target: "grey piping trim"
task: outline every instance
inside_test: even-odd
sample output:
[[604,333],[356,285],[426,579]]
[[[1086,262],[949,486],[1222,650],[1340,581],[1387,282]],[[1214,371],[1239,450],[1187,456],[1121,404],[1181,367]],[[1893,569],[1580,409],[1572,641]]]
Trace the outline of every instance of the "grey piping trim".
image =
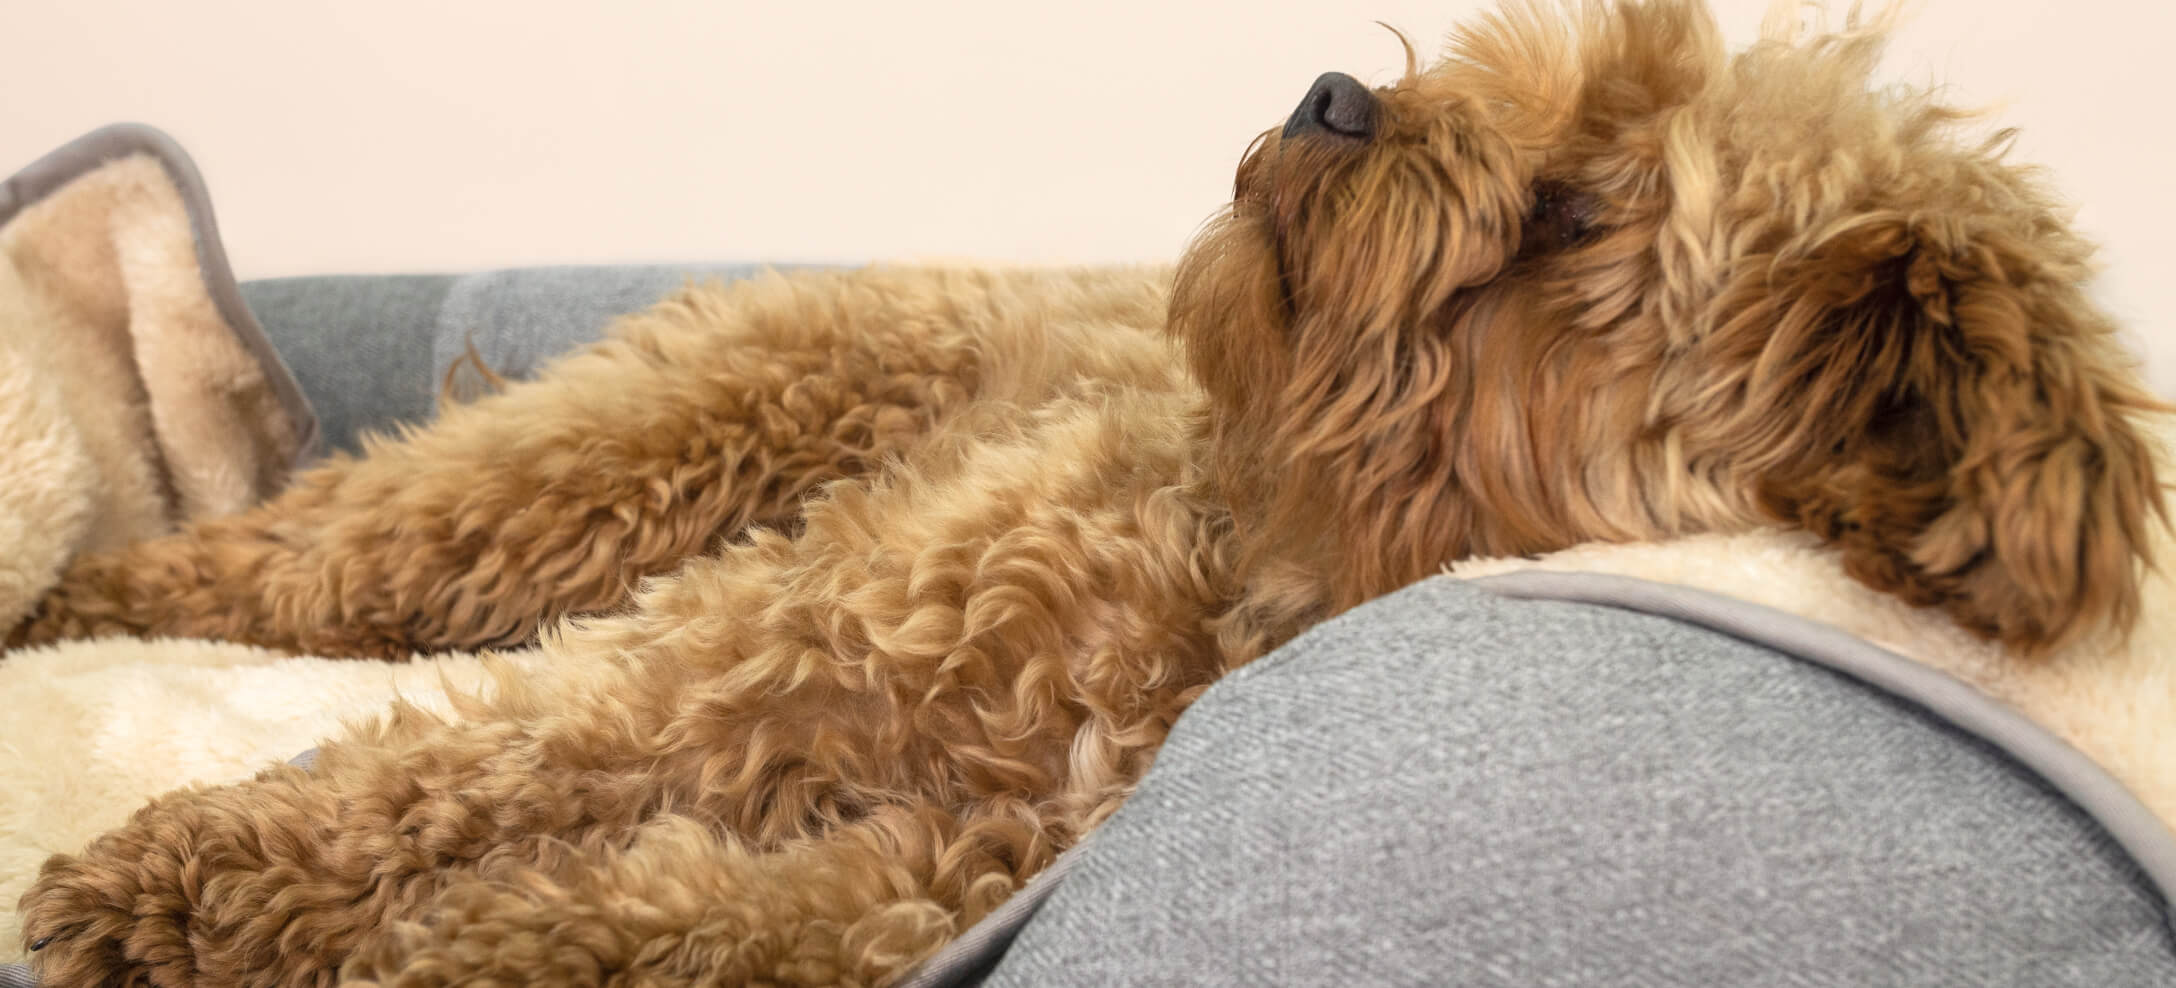
[[0,183],[0,227],[8,224],[17,214],[86,173],[111,162],[142,154],[155,158],[173,182],[189,216],[199,272],[217,309],[264,371],[269,386],[294,423],[297,433],[293,466],[315,455],[320,441],[320,423],[300,387],[244,301],[223,248],[207,187],[193,162],[177,142],[163,132],[144,124],[122,123],[100,128],[52,151]]
[[2079,751],[2014,710],[1949,675],[1834,628],[1778,610],[1697,589],[1608,574],[1524,571],[1471,580],[1473,586],[1507,597],[1595,604],[1680,620],[1721,632],[1823,666],[1920,706],[1939,719],[1998,748],[2046,781],[2100,825],[2130,856],[2160,894],[2171,925],[2176,928],[2176,835],[2125,787]]
[[1089,841],[1085,840],[1066,851],[986,916],[953,941],[946,944],[894,984],[895,988],[940,988],[981,983],[1023,929],[1070,870]]

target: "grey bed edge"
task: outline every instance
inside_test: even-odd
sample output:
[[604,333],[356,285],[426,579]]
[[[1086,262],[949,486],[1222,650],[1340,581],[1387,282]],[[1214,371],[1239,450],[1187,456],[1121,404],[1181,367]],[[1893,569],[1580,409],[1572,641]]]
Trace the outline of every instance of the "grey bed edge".
[[[2053,788],[2099,825],[2138,866],[2161,900],[2164,916],[2176,907],[2176,836],[2119,782],[2073,747],[2006,706],[1953,677],[1836,629],[1786,612],[1697,589],[1610,574],[1525,571],[1471,580],[1471,586],[1508,598],[1588,604],[1677,620],[1755,644],[1840,674],[1924,710],[1934,718],[1993,746]],[[999,908],[897,983],[904,988],[933,988],[975,984],[990,971],[1089,846],[1086,841],[1062,855]]]

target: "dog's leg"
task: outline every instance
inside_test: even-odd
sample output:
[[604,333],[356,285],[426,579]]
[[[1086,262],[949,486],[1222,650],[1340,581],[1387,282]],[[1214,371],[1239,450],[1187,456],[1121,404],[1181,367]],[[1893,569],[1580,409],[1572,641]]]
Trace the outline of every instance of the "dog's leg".
[[[164,795],[78,855],[50,860],[20,906],[38,972],[51,985],[134,983],[185,986],[325,983],[354,956],[395,957],[369,946],[405,921],[483,923],[474,935],[418,951],[433,957],[482,949],[519,920],[505,903],[474,898],[510,876],[593,874],[573,886],[617,889],[616,897],[647,896],[646,881],[706,888],[761,874],[765,889],[800,888],[803,899],[737,898],[719,910],[658,918],[651,940],[699,935],[774,972],[802,964],[850,964],[857,973],[907,962],[952,931],[944,916],[987,908],[1053,854],[1069,824],[1045,821],[1026,799],[994,796],[995,777],[944,801],[1000,808],[978,826],[959,826],[919,792],[1002,771],[1030,792],[1053,784],[1031,765],[989,766],[990,752],[956,752],[940,738],[897,735],[907,716],[875,695],[823,685],[779,691],[800,649],[779,641],[745,684],[721,683],[718,671],[672,663],[587,665],[556,684],[510,675],[468,723],[444,723],[408,710],[377,730],[326,745],[310,771],[281,766],[243,784]],[[687,822],[646,849],[644,823],[663,816]],[[690,825],[723,837],[678,858]],[[796,938],[786,953],[767,953],[772,937]],[[861,922],[863,906],[874,912],[844,940],[839,921]],[[613,898],[612,909],[667,908]],[[652,964],[656,942],[629,949]]]
[[[994,749],[972,717],[973,704],[1000,689],[1003,668],[959,670],[976,685],[924,702],[945,672],[921,662],[861,681],[871,634],[899,649],[927,647],[927,632],[892,600],[914,584],[885,558],[881,580],[836,567],[868,562],[873,547],[764,534],[653,583],[630,612],[563,628],[524,669],[500,676],[489,698],[464,701],[465,722],[445,723],[405,710],[386,725],[324,746],[310,771],[281,766],[243,784],[164,795],[78,855],[50,860],[20,906],[39,972],[52,984],[149,983],[170,986],[320,983],[394,922],[416,919],[441,890],[472,875],[603,855],[660,814],[682,814],[761,848],[785,847],[871,818],[934,787],[974,785],[944,802],[975,802],[975,793],[1049,790],[1063,758]],[[1074,722],[1066,715],[1018,746],[1062,753]],[[958,744],[916,725],[916,717],[936,718],[930,726],[964,720]],[[844,578],[861,587],[842,601],[812,592]],[[838,657],[804,678],[804,663],[823,653]],[[922,578],[931,607],[947,589]],[[1019,596],[1000,584],[992,598]]]
[[444,745],[429,767],[420,759],[385,753],[371,794],[360,779],[315,777],[287,766],[237,785],[169,793],[136,812],[127,824],[95,841],[79,855],[49,859],[19,906],[34,965],[44,983],[56,985],[152,984],[174,988],[228,984],[302,984],[326,981],[372,923],[431,892],[430,870],[451,863],[447,827],[479,826],[478,839],[489,840],[486,822],[443,813],[433,820],[414,811],[432,805],[419,791],[431,774],[481,759],[481,748],[506,739],[475,731],[466,745]]
[[[924,912],[923,899],[969,916],[1103,817],[1131,787],[1181,708],[1250,650],[1223,640],[1209,620],[1227,599],[1218,509],[1180,486],[1188,437],[1176,414],[1186,394],[1048,408],[1028,433],[955,448],[938,442],[884,478],[842,487],[806,508],[799,538],[766,530],[649,583],[626,612],[562,623],[531,662],[449,725],[414,717],[325,747],[310,773],[281,768],[245,785],[167,795],[78,857],[51,861],[23,902],[23,922],[55,984],[149,981],[169,985],[308,982],[328,976],[397,922],[418,920],[441,892],[473,877],[598,867],[656,817],[677,815],[762,852],[811,848],[812,858],[779,858],[779,882],[847,883],[888,911]],[[875,854],[939,861],[937,869],[886,892],[889,870],[856,871],[823,855],[875,839]],[[721,937],[768,937],[763,902],[740,901],[752,924]],[[919,947],[922,926],[870,937]],[[833,945],[827,959],[863,948]]]
[[482,984],[549,986],[632,984],[659,986],[753,984],[830,986],[879,984],[902,971],[990,911],[1018,886],[1035,851],[1030,830],[1006,819],[966,822],[933,805],[893,805],[819,837],[761,851],[685,817],[665,817],[643,828],[627,849],[566,862],[550,872],[526,867],[505,873],[466,875],[439,895],[418,923],[401,923],[358,954],[343,973],[343,983],[405,988]]
[[643,577],[665,571],[750,526],[791,526],[807,493],[827,481],[863,471],[923,436],[976,387],[978,350],[959,326],[958,300],[839,290],[775,279],[740,291],[694,291],[621,323],[615,339],[552,366],[539,379],[444,414],[435,424],[304,474],[289,491],[255,510],[76,563],[11,645],[108,634],[213,638],[334,656],[401,657],[416,651],[503,646],[528,640],[551,615],[611,608]]
[[42,983],[54,985],[153,984],[175,988],[252,984],[325,984],[362,944],[396,920],[410,918],[444,886],[495,861],[537,864],[579,849],[595,852],[688,793],[643,774],[654,753],[639,743],[614,751],[595,724],[557,729],[537,723],[578,718],[582,704],[565,693],[525,694],[519,680],[508,679],[475,721],[453,724],[407,709],[376,728],[324,746],[311,770],[280,766],[242,784],[167,793],[77,855],[48,860],[19,909]]

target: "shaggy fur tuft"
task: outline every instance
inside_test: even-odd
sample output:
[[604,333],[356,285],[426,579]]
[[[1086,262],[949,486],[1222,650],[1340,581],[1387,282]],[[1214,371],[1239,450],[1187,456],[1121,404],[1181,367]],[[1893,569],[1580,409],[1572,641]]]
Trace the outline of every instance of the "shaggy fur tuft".
[[982,915],[1124,800],[1179,713],[1210,683],[1324,617],[1468,556],[1534,554],[1580,543],[1795,528],[1835,548],[1854,577],[2027,657],[2135,618],[2145,533],[2164,509],[2136,414],[2151,405],[2080,286],[2087,252],[2023,170],[1953,133],[1957,115],[1918,95],[1869,88],[1876,33],[1774,39],[1729,58],[1700,7],[1658,2],[1512,8],[1458,36],[1446,61],[1376,91],[1373,136],[1266,133],[1240,167],[1234,203],[1193,245],[1171,285],[1155,273],[868,272],[783,278],[683,295],[545,374],[313,474],[262,510],[79,564],[26,633],[33,640],[107,631],[216,635],[285,648],[366,654],[521,642],[542,623],[541,675],[507,676],[450,720],[409,709],[327,745],[317,768],[166,796],[78,856],[54,859],[24,901],[26,929],[53,984],[520,984],[869,983],[889,979]]

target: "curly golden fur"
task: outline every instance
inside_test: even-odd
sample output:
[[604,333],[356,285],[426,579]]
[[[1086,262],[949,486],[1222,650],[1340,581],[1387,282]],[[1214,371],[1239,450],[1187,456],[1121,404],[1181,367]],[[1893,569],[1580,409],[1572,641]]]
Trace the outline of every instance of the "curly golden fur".
[[1170,277],[1154,272],[874,271],[782,277],[686,293],[618,326],[613,339],[411,433],[315,471],[260,510],[79,564],[22,637],[182,633],[349,655],[517,643],[539,626],[552,676],[507,677],[450,723],[405,708],[326,745],[314,769],[275,768],[242,785],[171,793],[77,856],[52,860],[22,904],[40,970],[52,985],[877,983],[895,975],[988,911],[1121,803],[1184,707],[1212,682],[1325,617],[1467,556],[1545,552],[1578,543],[1797,526],[1841,548],[1854,575],[2028,655],[2135,616],[2143,539],[2163,501],[2136,415],[2152,405],[2081,289],[2087,251],[2024,169],[1953,133],[1957,115],[1920,94],[1869,87],[1879,31],[1773,38],[1731,58],[1694,3],[1655,0],[1555,9],[1512,7],[1458,35],[1443,62],[1374,91],[1371,135],[1265,133],[1240,167],[1235,198]]

